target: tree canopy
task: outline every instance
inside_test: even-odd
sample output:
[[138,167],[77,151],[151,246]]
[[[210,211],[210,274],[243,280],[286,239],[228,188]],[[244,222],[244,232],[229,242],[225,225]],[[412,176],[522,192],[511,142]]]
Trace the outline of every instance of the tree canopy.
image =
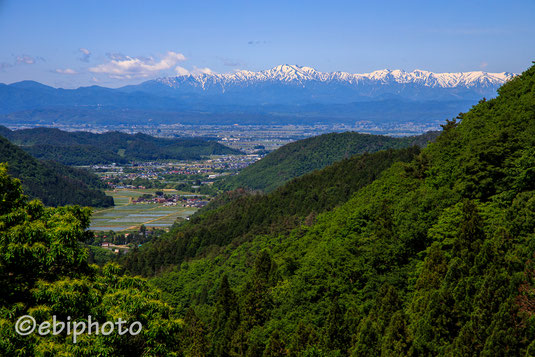
[[[8,176],[5,166],[0,166],[0,291],[0,354],[4,356],[46,356],[55,355],[84,356],[106,355],[121,356],[162,355],[180,355],[183,321],[174,316],[173,309],[159,299],[159,293],[142,279],[124,275],[120,266],[109,264],[101,268],[87,263],[88,252],[81,243],[91,234],[88,230],[90,209],[77,206],[47,208],[38,201],[29,201],[24,195],[19,181]],[[72,336],[63,331],[59,334],[42,336],[37,333],[26,336],[18,335],[15,331],[15,322],[22,315],[30,315],[39,323],[53,321],[53,315],[60,321],[86,321],[89,315],[97,322],[115,321],[119,316],[124,320],[141,322],[143,327],[139,335],[119,335],[116,331],[110,335],[84,334],[78,337],[77,343],[73,343]]]
[[[249,198],[232,200],[176,229],[175,234],[183,247],[192,247],[186,260],[156,260],[149,270],[157,275],[150,280],[163,290],[165,299],[183,313],[191,310],[204,327],[203,332],[211,350],[224,350],[231,355],[354,356],[390,356],[451,355],[508,356],[531,355],[535,352],[535,310],[533,262],[535,223],[535,66],[502,86],[496,99],[483,100],[469,111],[446,123],[438,139],[408,160],[396,160],[364,185],[350,184],[354,189],[347,198],[321,212],[310,198],[316,192],[324,194],[344,181],[335,180],[315,192],[314,175],[306,175],[265,196],[253,196],[271,209],[260,211],[247,204],[228,226],[211,223],[208,216],[221,223],[234,214],[233,202],[248,202]],[[303,219],[285,229],[270,229],[275,212],[291,212],[290,206],[298,212],[301,206],[319,210],[313,219]],[[237,310],[228,336],[221,331],[222,322],[213,325],[221,301],[221,289],[236,302]],[[256,233],[251,237],[239,233],[227,242],[228,232],[241,232],[241,223]],[[296,194],[301,185],[310,196]],[[328,178],[328,168],[315,174]],[[203,239],[209,233],[222,241]],[[284,195],[299,199],[284,202]],[[171,246],[162,245],[156,256]]]

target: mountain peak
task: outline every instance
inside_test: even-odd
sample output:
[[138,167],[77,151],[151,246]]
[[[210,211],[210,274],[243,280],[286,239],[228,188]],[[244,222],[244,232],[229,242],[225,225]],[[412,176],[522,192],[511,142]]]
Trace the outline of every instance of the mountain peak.
[[281,64],[283,65],[279,65],[272,68],[272,70],[280,70],[284,71],[293,70],[297,70],[301,67],[297,65]]
[[206,73],[159,79],[156,81],[174,88],[183,82],[191,83],[196,81],[203,88],[211,83],[221,87],[234,84],[240,85],[270,81],[289,82],[294,82],[302,84],[313,81],[328,83],[334,81],[351,85],[357,85],[363,83],[390,84],[394,85],[412,83],[427,87],[441,87],[445,88],[464,87],[468,88],[482,86],[490,87],[499,86],[515,75],[507,72],[497,73],[489,73],[480,71],[449,73],[436,73],[425,70],[417,69],[411,72],[407,72],[401,69],[383,69],[361,74],[354,74],[346,72],[321,72],[311,67],[302,66],[293,64],[281,64],[270,69],[256,72],[245,70],[240,70],[233,73],[218,74],[214,73]]
[[284,64],[276,66],[271,69],[259,72],[264,76],[272,80],[293,81],[312,80],[316,79],[318,72],[314,68],[295,65]]
[[32,80],[24,80],[22,81],[21,81],[9,84],[9,86],[22,89],[54,89],[51,87]]
[[[447,97],[451,99],[466,98],[467,95],[473,98],[488,97],[495,96],[497,88],[515,75],[510,73],[489,73],[480,71],[449,73],[436,73],[425,70],[417,69],[411,72],[400,69],[383,69],[361,74],[344,72],[321,72],[311,67],[292,64],[281,64],[270,69],[259,71],[240,70],[230,73],[208,73],[196,74],[174,77],[162,78],[149,82],[159,84],[164,88],[193,93],[209,92],[214,95],[236,91],[254,91],[258,90],[265,95],[268,102],[277,97],[285,97],[284,102],[290,99],[284,94],[289,90],[298,90],[305,87],[311,101],[320,100],[319,97],[331,97],[341,101],[349,100],[354,101],[364,97],[374,98],[378,96],[394,95],[412,99]],[[433,88],[448,89],[448,94],[441,94]]]

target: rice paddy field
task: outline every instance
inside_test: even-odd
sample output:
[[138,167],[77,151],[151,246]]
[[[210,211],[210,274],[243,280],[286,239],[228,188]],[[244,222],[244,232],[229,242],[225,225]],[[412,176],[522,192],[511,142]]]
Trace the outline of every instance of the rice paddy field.
[[[163,204],[149,203],[140,203],[136,204],[132,203],[132,199],[136,198],[145,193],[153,193],[158,190],[131,190],[126,189],[122,190],[110,191],[105,193],[114,198],[115,206],[108,209],[98,210],[93,212],[90,229],[96,231],[118,231],[137,230],[142,224],[149,228],[152,227],[164,228],[172,225],[178,217],[186,218],[195,212],[198,208],[175,206],[164,206]],[[183,193],[173,190],[164,190],[165,193],[172,194]]]

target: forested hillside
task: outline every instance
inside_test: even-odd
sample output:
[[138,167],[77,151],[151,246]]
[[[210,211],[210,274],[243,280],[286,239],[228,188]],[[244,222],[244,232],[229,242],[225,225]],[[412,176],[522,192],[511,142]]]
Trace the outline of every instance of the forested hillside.
[[103,193],[104,186],[97,176],[85,170],[68,167],[52,161],[41,161],[34,158],[4,138],[0,136],[0,163],[8,163],[8,173],[21,180],[26,194],[33,198],[39,198],[45,205],[52,206],[75,204],[86,206],[103,207],[113,206],[113,199]]
[[326,168],[295,179],[269,194],[261,194],[241,189],[225,193],[219,200],[224,202],[211,204],[217,207],[195,216],[185,225],[181,226],[155,241],[149,242],[140,250],[126,256],[125,265],[132,273],[150,275],[170,265],[180,264],[184,259],[191,258],[231,243],[238,244],[251,240],[262,234],[285,234],[303,224],[312,225],[319,213],[327,211],[347,201],[353,193],[370,183],[395,162],[410,162],[421,150],[415,146],[406,149],[390,150],[369,154],[358,155],[341,161]]
[[330,165],[337,161],[347,158],[353,155],[368,152],[374,152],[391,148],[402,148],[414,145],[424,146],[439,134],[435,132],[430,132],[419,136],[400,138],[351,132],[331,133],[305,139],[288,144],[269,154],[264,158],[240,171],[238,175],[229,177],[220,183],[220,187],[227,190],[232,190],[238,188],[245,188],[269,192],[280,186],[291,179]]
[[[242,222],[256,222],[252,235],[231,234],[235,228],[239,233],[243,228],[235,224],[206,225],[210,216],[224,221],[234,207],[231,202],[175,230],[178,243],[191,258],[170,271],[166,269],[151,281],[164,290],[166,298],[180,311],[196,321],[189,346],[215,356],[238,355],[263,356],[333,356],[340,355],[363,356],[526,356],[535,354],[535,279],[533,261],[535,244],[535,66],[502,87],[496,100],[483,100],[468,112],[447,123],[438,139],[410,160],[394,162],[388,169],[369,173],[372,183],[352,186],[351,198],[337,207],[327,206],[325,212],[283,229],[269,229],[279,208],[283,217],[291,210],[274,205],[268,210],[241,210]],[[146,268],[149,273],[171,262],[157,261]],[[337,188],[338,180],[330,187],[321,186],[326,193]],[[234,236],[238,237],[222,248],[214,248]],[[277,197],[275,193],[257,198],[269,201]],[[173,246],[163,244],[155,256]],[[220,242],[203,237],[222,237]],[[307,192],[306,181],[301,181],[302,189]]]
[[241,154],[239,150],[230,148],[213,141],[198,139],[184,138],[170,139],[158,138],[139,133],[134,135],[118,132],[110,132],[99,134],[87,132],[68,132],[52,128],[37,128],[12,131],[4,127],[0,127],[0,133],[14,143],[22,147],[33,156],[39,159],[57,161],[67,165],[81,165],[119,163],[126,163],[132,161],[142,161],[176,159],[178,160],[199,159],[203,156],[229,154]]
[[[179,319],[169,305],[159,300],[160,294],[143,280],[124,275],[119,266],[110,264],[100,268],[95,265],[89,265],[87,260],[88,252],[81,242],[89,238],[91,234],[87,229],[89,225],[90,209],[75,206],[55,208],[47,208],[37,201],[28,202],[22,194],[20,183],[8,176],[5,167],[0,165],[0,264],[0,355],[25,357],[40,356],[179,356],[184,341],[188,341],[188,332],[184,325],[192,321]],[[67,333],[66,323],[87,321],[89,315],[100,327],[107,321],[114,323],[120,318],[129,325],[138,320],[143,328],[138,335],[113,333],[101,334],[94,332],[99,327],[94,327],[91,335],[83,334],[73,340],[73,333]],[[35,333],[24,336],[16,333],[16,322],[22,315],[31,315],[38,324],[55,321],[63,322],[64,326],[44,334]]]

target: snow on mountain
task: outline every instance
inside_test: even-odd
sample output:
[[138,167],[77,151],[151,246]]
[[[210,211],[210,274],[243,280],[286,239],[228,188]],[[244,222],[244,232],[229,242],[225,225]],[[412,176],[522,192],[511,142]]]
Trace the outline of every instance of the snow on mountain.
[[498,87],[515,75],[507,72],[497,73],[489,73],[480,71],[452,73],[435,73],[423,70],[416,70],[409,72],[402,70],[392,70],[386,69],[360,74],[355,74],[344,72],[320,72],[310,67],[291,65],[280,65],[270,69],[257,72],[242,70],[231,73],[220,74],[216,73],[199,73],[156,79],[155,82],[163,84],[172,88],[178,88],[187,85],[204,89],[208,87],[218,87],[224,91],[227,86],[246,86],[252,84],[275,82],[303,85],[313,82],[320,82],[327,83],[334,82],[352,85],[383,85],[414,84],[420,86],[434,88],[481,88]]

